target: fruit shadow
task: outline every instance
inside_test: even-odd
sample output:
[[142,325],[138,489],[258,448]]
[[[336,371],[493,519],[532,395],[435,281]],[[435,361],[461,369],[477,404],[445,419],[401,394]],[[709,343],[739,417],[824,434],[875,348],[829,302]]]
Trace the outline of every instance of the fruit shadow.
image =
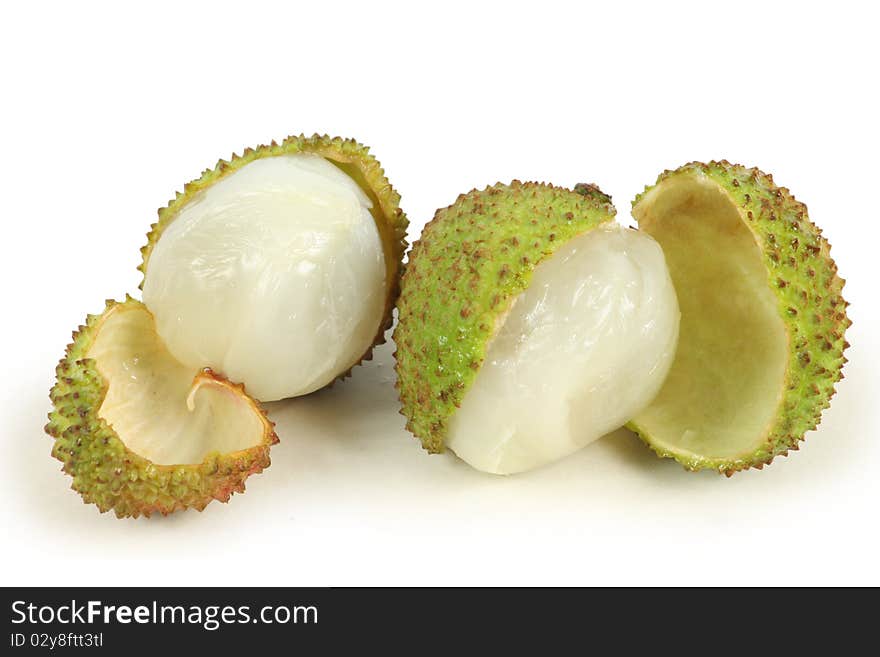
[[449,490],[451,484],[474,492],[484,488],[495,491],[540,485],[572,487],[586,493],[609,486],[620,487],[629,477],[656,478],[658,485],[689,487],[702,484],[702,475],[687,476],[675,462],[658,459],[630,430],[619,429],[584,449],[558,462],[533,471],[507,477],[477,472],[450,452],[429,456],[406,429],[394,383],[393,357],[394,345],[387,343],[376,349],[373,360],[355,368],[350,378],[307,396],[266,404],[270,418],[275,422],[280,444],[273,448],[271,476],[283,478],[289,487],[296,487],[298,496],[309,495],[305,480],[334,478],[346,489],[355,486],[397,488],[408,495],[407,488]]
[[607,467],[613,468],[612,460],[624,465],[630,473],[647,482],[653,488],[704,491],[722,486],[749,495],[784,495],[786,491],[803,496],[803,481],[813,481],[811,491],[805,495],[818,496],[825,487],[833,488],[857,475],[861,467],[858,455],[867,455],[873,448],[873,437],[864,431],[865,419],[872,416],[880,390],[875,372],[880,370],[880,361],[876,349],[855,345],[848,354],[850,361],[844,370],[846,378],[837,384],[837,391],[830,407],[823,412],[820,424],[816,429],[807,432],[803,441],[786,455],[778,456],[761,470],[755,468],[739,472],[728,478],[712,471],[688,472],[672,459],[660,459],[632,432],[624,428],[615,431],[583,450],[585,454],[595,449],[597,454],[589,457],[590,463],[599,459],[599,452],[608,457]]
[[[52,456],[53,439],[44,432],[43,428],[47,422],[51,404],[46,393],[48,386],[42,381],[31,387],[33,392],[28,403],[21,410],[21,418],[27,422],[27,429],[23,432],[29,439],[19,446],[19,459],[5,459],[6,479],[12,482],[17,493],[14,503],[24,507],[22,513],[45,532],[76,533],[82,533],[85,526],[91,531],[98,523],[94,520],[102,516],[94,505],[85,505],[80,495],[71,489],[72,479],[62,471],[62,463]],[[112,523],[116,519],[111,513],[102,515]]]
[[773,477],[753,469],[728,478],[713,471],[688,472],[672,459],[660,459],[629,429],[620,428],[570,456],[533,471],[505,477],[478,472],[452,454],[430,455],[423,451],[418,441],[406,430],[395,386],[394,345],[389,342],[377,348],[373,359],[354,369],[350,377],[314,394],[267,405],[281,441],[272,451],[273,467],[266,476],[283,481],[298,479],[297,494],[309,495],[308,481],[333,480],[353,492],[359,487],[395,489],[404,495],[433,490],[443,494],[459,489],[480,495],[504,495],[504,491],[532,490],[537,494],[544,490],[583,495],[617,493],[624,499],[654,492],[657,496],[710,493],[728,502],[748,489],[750,495],[777,495],[787,489],[798,490],[806,476],[815,481],[835,481],[857,465],[851,454],[862,451],[859,421],[870,413],[872,365],[867,355],[856,354],[859,366],[849,367],[832,409],[826,410],[820,430],[808,433],[806,450],[792,452],[791,457],[779,457],[768,467]]
[[[357,501],[360,491],[385,489],[407,496],[427,491],[478,496],[513,495],[520,489],[551,496],[576,493],[583,501],[588,494],[613,495],[639,502],[646,493],[699,494],[717,491],[722,502],[743,493],[772,503],[773,497],[803,491],[803,480],[814,482],[808,495],[818,497],[824,488],[838,486],[860,467],[859,456],[871,452],[874,437],[865,431],[865,418],[871,418],[877,394],[877,354],[863,345],[855,346],[831,409],[825,411],[819,431],[808,432],[805,449],[777,459],[767,469],[771,474],[750,470],[728,479],[713,472],[687,473],[672,459],[659,459],[631,432],[622,428],[558,462],[518,476],[503,477],[477,472],[452,454],[428,455],[406,430],[394,386],[393,343],[378,347],[373,360],[355,368],[350,378],[308,396],[266,404],[281,441],[272,451],[272,468],[248,481],[249,495],[235,495],[229,506],[212,502],[203,514],[183,513],[122,521],[128,526],[163,528],[171,535],[182,525],[226,524],[229,514],[262,514],[266,504],[324,504],[329,483],[344,491],[336,501]],[[20,412],[13,435],[28,435],[30,439],[16,450],[17,457],[5,459],[6,478],[18,493],[10,503],[25,507],[28,516],[45,528],[82,534],[84,527],[96,542],[117,535],[120,525],[112,513],[99,514],[93,505],[86,505],[70,488],[71,478],[60,472],[61,464],[50,456],[51,439],[41,432],[49,407],[41,380]],[[295,487],[297,498],[283,495]]]
[[[88,536],[90,544],[125,544],[127,533],[119,530],[125,526],[130,530],[136,527],[139,531],[152,533],[160,527],[172,537],[180,526],[196,523],[220,525],[228,520],[226,505],[213,502],[201,513],[175,513],[165,516],[154,514],[150,517],[117,519],[113,511],[101,513],[94,504],[86,504],[78,493],[71,488],[72,478],[63,472],[61,462],[52,456],[53,439],[42,429],[47,422],[51,404],[46,393],[51,384],[40,380],[28,388],[34,391],[20,409],[20,430],[11,433],[26,436],[27,440],[15,447],[17,458],[3,460],[5,481],[11,482],[16,494],[9,502],[20,507],[24,515],[39,533],[54,536]],[[236,494],[231,501],[235,508],[249,506],[248,498]],[[221,520],[215,524],[215,513],[220,513]]]
[[277,468],[287,473],[286,477],[310,477],[327,475],[340,470],[356,470],[359,479],[366,480],[371,469],[379,480],[388,475],[391,466],[418,470],[418,457],[424,456],[417,442],[405,429],[405,419],[400,415],[393,366],[393,344],[386,343],[375,349],[372,359],[355,368],[349,377],[321,390],[305,396],[264,404],[281,442],[272,450],[273,469]]

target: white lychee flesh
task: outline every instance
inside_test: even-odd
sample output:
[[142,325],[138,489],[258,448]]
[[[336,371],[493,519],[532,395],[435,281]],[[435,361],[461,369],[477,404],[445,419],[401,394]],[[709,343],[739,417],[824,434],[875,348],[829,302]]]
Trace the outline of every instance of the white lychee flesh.
[[156,318],[157,332],[177,360],[191,368],[209,367],[232,380],[244,383],[249,394],[265,402],[305,394],[325,386],[358,362],[376,338],[385,308],[386,272],[382,242],[366,195],[348,175],[322,157],[310,153],[261,158],[245,165],[198,194],[164,231],[149,258],[143,289],[144,302]]
[[649,405],[659,391],[670,368],[676,348],[680,315],[676,296],[661,247],[647,234],[616,226],[596,229],[570,241],[536,267],[529,287],[514,300],[488,347],[485,361],[451,421],[445,444],[461,458],[479,470],[500,474],[522,472],[555,461],[618,428]]

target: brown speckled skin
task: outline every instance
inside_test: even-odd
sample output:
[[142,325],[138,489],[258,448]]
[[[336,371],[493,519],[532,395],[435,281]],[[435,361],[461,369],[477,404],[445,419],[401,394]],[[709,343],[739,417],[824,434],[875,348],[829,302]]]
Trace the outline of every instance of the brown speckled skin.
[[569,240],[614,218],[615,211],[610,198],[592,185],[580,185],[576,192],[542,183],[512,181],[463,194],[450,206],[438,211],[411,250],[398,307],[398,324],[395,330],[397,385],[408,430],[421,440],[426,450],[433,453],[442,452],[449,419],[455,412],[481,366],[496,325],[517,295],[528,287],[535,267]]
[[845,339],[845,330],[852,324],[846,313],[847,302],[842,297],[844,282],[838,275],[837,267],[830,254],[830,246],[818,227],[809,220],[806,206],[795,199],[788,189],[776,185],[771,175],[722,160],[707,163],[693,162],[661,174],[654,186],[650,186],[633,201],[633,215],[639,220],[641,201],[653,187],[677,176],[703,176],[718,185],[736,206],[743,221],[749,228],[763,254],[768,272],[768,282],[778,301],[779,313],[787,329],[790,348],[783,393],[774,423],[768,430],[759,450],[738,459],[694,458],[657,447],[643,428],[634,423],[629,425],[659,456],[675,458],[690,470],[713,469],[727,475],[752,467],[760,469],[776,457],[797,449],[806,432],[816,428],[835,391],[835,383],[843,378],[844,351],[849,346]]
[[154,513],[166,515],[175,511],[193,508],[201,511],[211,500],[228,501],[232,494],[244,492],[246,478],[270,466],[269,450],[278,440],[273,425],[257,402],[246,396],[243,386],[232,384],[207,369],[198,375],[210,377],[246,398],[265,426],[262,443],[248,449],[226,454],[211,453],[198,465],[156,465],[129,450],[110,425],[98,415],[109,384],[96,369],[94,361],[86,357],[104,318],[119,307],[142,304],[130,297],[124,302],[108,301],[104,313],[88,316],[86,324],[73,334],[73,340],[56,370],[57,380],[50,393],[53,406],[45,431],[56,440],[51,454],[63,463],[63,470],[73,478],[72,488],[80,493],[85,503],[93,503],[103,512],[113,510],[119,518],[149,516]]

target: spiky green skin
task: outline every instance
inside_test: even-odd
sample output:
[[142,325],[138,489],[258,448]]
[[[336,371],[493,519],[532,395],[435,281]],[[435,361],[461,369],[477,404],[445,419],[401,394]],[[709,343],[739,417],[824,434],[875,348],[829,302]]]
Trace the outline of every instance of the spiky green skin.
[[569,240],[615,218],[610,198],[593,186],[580,186],[577,192],[545,184],[514,181],[509,185],[498,184],[460,196],[453,205],[438,211],[411,250],[398,305],[398,324],[395,330],[397,385],[408,428],[430,453],[443,452],[448,423],[472,383],[485,358],[487,347],[496,330],[496,325],[517,295],[528,287],[535,267]]
[[[264,412],[260,411],[267,430],[262,443],[249,449],[229,454],[211,453],[199,465],[157,465],[129,450],[109,424],[98,415],[109,385],[98,371],[93,360],[85,357],[92,344],[103,316],[118,304],[108,299],[104,314],[87,316],[86,324],[73,333],[73,340],[56,369],[57,380],[49,395],[54,407],[44,430],[55,439],[51,454],[63,463],[62,470],[73,478],[72,488],[80,493],[85,503],[93,503],[103,512],[113,509],[118,517],[149,516],[154,513],[166,514],[189,508],[201,510],[213,500],[226,502],[234,492],[244,492],[245,479],[269,466],[269,448],[279,440]],[[124,304],[141,303],[128,296]]]
[[[837,275],[837,267],[830,255],[830,246],[818,227],[809,220],[806,206],[796,200],[789,190],[774,183],[771,175],[722,160],[708,163],[692,162],[673,171],[667,170],[659,176],[655,186],[675,176],[706,176],[723,190],[737,206],[742,220],[751,231],[763,254],[768,274],[768,284],[778,301],[778,311],[788,332],[789,352],[784,388],[775,419],[757,450],[743,458],[723,459],[691,456],[674,452],[653,443],[650,436],[634,422],[629,425],[659,456],[674,458],[690,470],[712,469],[730,476],[735,472],[753,467],[760,469],[776,457],[797,449],[806,432],[816,428],[835,391],[835,383],[843,378],[844,351],[848,346],[844,333],[851,323],[846,314],[847,303],[842,296],[844,281]],[[654,186],[650,186],[633,200],[634,209]]]
[[[158,210],[158,220],[147,235],[147,244],[141,249],[142,261],[138,268],[145,277],[151,253],[164,231],[194,197],[218,181],[257,159],[301,153],[320,155],[340,168],[360,186],[373,203],[372,213],[383,244],[386,268],[386,297],[383,317],[372,344],[356,364],[371,358],[373,348],[385,341],[384,335],[393,322],[393,310],[400,292],[400,278],[403,268],[402,260],[407,248],[406,233],[408,221],[400,206],[400,196],[391,185],[380,164],[369,152],[369,148],[354,140],[315,134],[309,138],[303,135],[289,137],[282,142],[245,149],[241,155],[235,154],[228,160],[220,160],[215,167],[204,171],[201,177],[186,184],[166,206]],[[338,377],[343,378],[350,373],[350,369]]]

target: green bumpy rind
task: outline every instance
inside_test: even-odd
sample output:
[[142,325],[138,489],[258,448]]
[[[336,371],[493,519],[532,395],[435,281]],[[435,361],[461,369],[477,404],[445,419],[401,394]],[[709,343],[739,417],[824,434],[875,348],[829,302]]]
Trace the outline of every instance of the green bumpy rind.
[[[270,465],[269,450],[278,440],[271,423],[255,401],[254,408],[259,410],[267,430],[262,444],[230,454],[210,453],[200,465],[157,465],[129,450],[108,423],[98,414],[108,389],[108,383],[96,369],[94,360],[85,357],[96,335],[96,330],[105,314],[121,303],[108,299],[104,313],[87,317],[86,324],[73,333],[73,340],[56,369],[57,380],[49,395],[54,407],[44,430],[55,439],[51,454],[63,463],[62,470],[73,478],[72,488],[80,494],[85,502],[96,504],[102,513],[112,509],[119,518],[159,513],[163,515],[190,508],[201,510],[213,500],[226,502],[234,492],[244,492],[246,477],[260,472]],[[141,304],[130,296],[121,304]]]
[[398,305],[398,324],[395,330],[397,385],[408,430],[418,437],[428,452],[442,452],[449,419],[459,406],[481,366],[497,324],[518,294],[528,288],[535,267],[569,240],[615,218],[615,211],[610,198],[593,185],[579,185],[575,191],[546,184],[513,182],[508,185],[498,184],[461,195],[453,205],[438,211],[411,250]]
[[777,186],[770,174],[722,160],[707,163],[693,162],[676,169],[663,172],[655,183],[634,199],[633,208],[655,186],[673,177],[685,175],[706,176],[717,184],[735,203],[744,222],[752,232],[763,254],[768,274],[768,284],[778,300],[779,313],[787,329],[789,340],[789,357],[786,369],[784,390],[775,419],[759,449],[743,459],[691,458],[657,446],[633,423],[628,424],[660,457],[672,457],[691,470],[712,469],[729,476],[736,472],[754,467],[760,469],[776,457],[797,449],[806,432],[816,428],[835,391],[835,384],[843,378],[844,352],[849,346],[845,339],[845,331],[852,323],[845,312],[848,305],[842,295],[844,283],[830,254],[830,246],[818,227],[809,220],[806,206],[794,198],[787,188]]
[[[373,203],[372,213],[379,231],[385,254],[386,268],[386,298],[382,321],[372,344],[355,365],[370,358],[374,347],[385,342],[385,332],[390,328],[393,320],[393,310],[400,292],[400,279],[403,269],[403,257],[407,248],[406,235],[408,219],[400,207],[400,196],[388,180],[381,165],[365,146],[355,140],[316,134],[308,138],[304,135],[290,136],[280,143],[273,142],[253,148],[246,148],[241,155],[233,154],[229,160],[220,160],[214,168],[205,170],[201,177],[186,184],[166,206],[158,210],[158,220],[147,235],[147,244],[141,248],[142,262],[138,268],[145,277],[151,253],[164,231],[175,219],[183,207],[197,195],[218,181],[257,159],[301,153],[320,155],[338,167],[357,183]],[[350,373],[350,369],[337,378],[343,378]],[[143,288],[143,279],[139,287]]]

